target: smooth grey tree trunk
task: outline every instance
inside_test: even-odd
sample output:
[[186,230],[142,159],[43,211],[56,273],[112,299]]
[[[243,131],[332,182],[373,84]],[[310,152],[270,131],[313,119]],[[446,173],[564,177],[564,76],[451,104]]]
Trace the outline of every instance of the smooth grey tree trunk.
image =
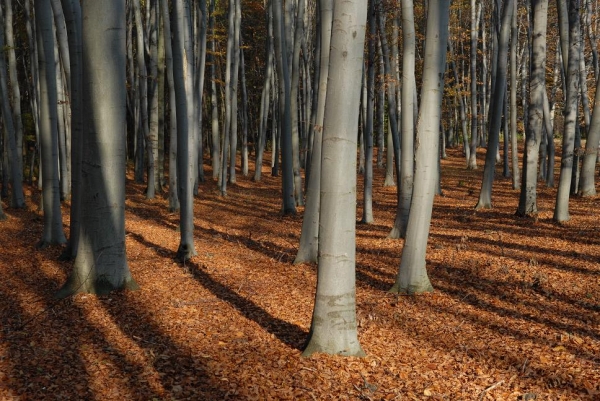
[[209,30],[211,34],[209,58],[211,79],[211,87],[210,91],[211,101],[211,138],[212,148],[211,157],[213,174],[213,180],[218,180],[221,162],[221,154],[219,134],[219,117],[217,95],[217,75],[216,60],[215,56],[216,52],[215,10],[215,0],[210,0],[209,13]]
[[291,118],[290,85],[290,76],[287,52],[285,24],[283,14],[282,0],[273,0],[273,10],[275,59],[277,68],[277,73],[279,84],[279,113],[278,118],[281,129],[280,134],[282,174],[282,211],[284,215],[296,213],[296,207],[295,203],[293,174]]
[[[11,83],[12,115],[12,122],[14,126],[14,139],[16,150],[10,143],[12,142],[9,137],[9,150],[11,162],[11,179],[12,183],[11,202],[11,207],[17,208],[21,208],[25,206],[22,184],[23,178],[23,129],[21,107],[21,97],[17,71],[17,63],[15,51],[15,44],[13,30],[13,5],[11,0],[5,0],[5,34],[6,52],[8,56],[8,75]],[[9,97],[4,96],[4,89],[2,89],[3,99],[8,102]],[[0,11],[0,22],[2,19],[2,11]],[[0,43],[0,48],[4,48],[4,45]],[[4,71],[4,67],[0,66],[0,69]],[[6,130],[10,133],[10,128]],[[0,78],[4,81],[6,78]]]
[[402,151],[401,156],[399,207],[397,213],[398,224],[394,225],[400,231],[397,233],[400,238],[405,238],[410,211],[411,202],[414,184],[414,133],[415,125],[413,109],[414,109],[414,92],[416,91],[415,72],[416,34],[414,24],[413,0],[402,0],[402,7],[403,47],[402,64],[402,105],[405,111],[401,115],[402,142],[401,147]]
[[272,30],[272,16],[271,7],[266,7],[267,35],[265,48],[266,52],[265,70],[265,75],[261,98],[259,129],[257,137],[256,153],[255,166],[254,181],[260,181],[262,176],[262,169],[268,124],[268,117],[271,100],[271,85],[273,73],[273,58],[274,50]]
[[160,186],[158,170],[158,118],[158,82],[157,78],[158,72],[158,0],[146,0],[149,7],[150,17],[147,23],[147,34],[148,46],[150,50],[148,60],[148,77],[141,77],[147,85],[147,104],[142,102],[141,107],[147,108],[148,118],[148,130],[146,140],[146,147],[148,164],[147,165],[148,172],[146,194],[146,199],[153,199],[156,195],[156,191],[160,190]]
[[231,93],[230,98],[231,105],[230,128],[229,133],[230,137],[229,146],[230,158],[229,169],[229,183],[236,183],[236,163],[238,136],[238,111],[239,107],[238,96],[238,87],[240,68],[240,53],[241,5],[240,0],[233,0],[233,4],[229,5],[233,8],[233,25],[230,26],[232,38],[230,79],[229,89]]
[[[195,108],[196,118],[197,158],[197,182],[205,182],[204,165],[203,160],[204,156],[203,137],[203,110],[205,78],[207,45],[207,17],[206,0],[200,0],[196,5],[196,13],[199,15],[198,22],[200,26],[197,30],[196,40],[198,49],[197,53],[195,85],[194,90],[196,107]],[[197,195],[198,187],[196,184],[194,187],[194,194]]]
[[307,198],[303,220],[299,249],[294,263],[318,262],[319,231],[321,184],[322,140],[326,101],[328,94],[328,89],[330,62],[330,48],[332,32],[334,0],[319,0],[320,20],[321,31],[319,84],[318,88],[319,92],[317,102],[315,106],[317,109],[310,169],[311,173],[306,194]]
[[194,58],[192,50],[191,17],[188,3],[183,0],[175,0],[173,4],[173,56],[177,125],[177,144],[178,148],[177,161],[178,189],[180,204],[180,243],[176,254],[179,260],[185,261],[197,254],[194,242],[194,196],[193,192],[197,174],[196,163],[197,140],[193,126],[195,122],[193,84],[195,79],[192,75]]
[[513,17],[511,23],[511,39],[510,62],[510,131],[511,151],[512,183],[513,189],[518,189],[520,186],[520,173],[518,159],[518,147],[517,138],[518,134],[517,127],[518,112],[517,105],[517,77],[518,73],[517,60],[518,34],[517,23],[517,2],[514,3]]
[[493,86],[493,97],[491,98],[490,109],[491,118],[483,177],[479,199],[475,209],[487,209],[492,208],[492,188],[494,179],[496,162],[496,156],[499,145],[499,137],[505,100],[508,57],[508,50],[513,10],[513,0],[505,0],[500,33],[498,55],[497,69]]
[[177,156],[178,152],[177,135],[177,102],[175,88],[173,54],[172,40],[171,21],[168,6],[168,0],[160,0],[161,14],[163,21],[163,34],[165,37],[165,51],[166,73],[167,82],[169,90],[169,107],[170,111],[169,132],[169,202],[168,211],[173,212],[180,209],[177,168]]
[[365,151],[365,162],[363,200],[363,214],[361,222],[365,224],[369,224],[374,222],[373,211],[372,189],[373,185],[373,137],[374,115],[375,79],[376,47],[375,47],[377,22],[376,17],[375,5],[373,1],[369,3],[368,16],[369,35],[368,38],[368,56],[364,89],[363,104],[363,139]]
[[292,52],[290,100],[291,116],[291,135],[293,152],[292,153],[293,159],[294,195],[297,206],[304,206],[304,200],[300,160],[300,144],[299,121],[299,105],[298,101],[300,68],[300,53],[302,41],[304,34],[304,26],[305,0],[298,0]]
[[125,0],[98,1],[94,0],[83,0],[82,7],[83,89],[84,134],[82,171],[83,183],[81,235],[74,267],[66,282],[56,295],[61,298],[77,293],[87,293],[106,294],[115,290],[139,288],[131,276],[127,262],[125,243],[125,180],[126,158],[125,134],[126,122],[126,43]]
[[595,170],[600,139],[600,81],[596,79],[596,88],[592,116],[588,132],[584,156],[582,165],[579,191],[580,195],[584,197],[596,196],[595,179]]
[[61,0],[67,27],[71,77],[70,88],[71,123],[71,198],[69,238],[67,247],[62,254],[61,259],[75,260],[77,252],[80,233],[81,215],[82,179],[81,175],[83,146],[82,141],[83,137],[82,88],[82,21],[80,1],[75,0]]
[[[149,135],[148,96],[148,87],[147,83],[148,73],[145,58],[146,49],[145,44],[145,33],[141,17],[140,0],[132,0],[136,29],[136,43],[137,49],[136,58],[137,76],[139,111],[140,118],[139,123],[139,132],[136,156],[139,160],[140,165],[143,165],[144,157],[144,146],[143,142],[150,140]],[[154,158],[150,144],[145,145],[149,147],[148,152],[147,168],[148,178],[148,186],[154,179],[155,169],[154,162]],[[143,182],[143,169],[140,173],[142,177],[139,177]]]
[[355,272],[356,178],[356,159],[357,135],[362,73],[367,4],[361,0],[335,2],[331,43],[330,71],[324,124],[322,156],[320,214],[319,258],[316,296],[308,342],[302,356],[309,356],[316,352],[347,356],[364,356],[363,351],[358,340],[356,317]]
[[58,152],[57,114],[56,65],[54,47],[54,37],[52,23],[53,14],[49,2],[42,0],[35,0],[35,6],[38,46],[38,59],[40,90],[40,126],[42,185],[42,197],[44,216],[44,227],[42,238],[36,246],[41,247],[56,244],[62,244],[66,242],[62,224],[62,218],[60,204]]
[[434,198],[438,181],[439,139],[442,100],[444,89],[444,75],[448,34],[449,8],[450,0],[440,0],[435,7],[429,7],[427,17],[427,33],[425,44],[421,106],[417,126],[417,137],[415,183],[406,238],[402,252],[401,262],[396,281],[390,292],[411,294],[429,292],[433,290],[426,271],[426,252]]
[[537,216],[537,181],[539,146],[541,142],[543,130],[543,93],[545,89],[546,43],[546,36],[548,5],[548,0],[533,0],[532,7],[533,11],[533,32],[531,70],[529,85],[530,92],[524,156],[523,161],[523,169],[519,202],[516,214],[520,216]]
[[468,163],[467,167],[470,169],[477,169],[476,153],[478,141],[478,115],[477,92],[477,53],[479,16],[481,12],[481,2],[477,7],[476,0],[471,0],[471,31],[470,54],[470,62],[471,116],[471,137]]
[[574,167],[574,155],[575,135],[578,113],[578,105],[579,87],[581,75],[579,69],[580,48],[581,44],[580,31],[580,4],[579,0],[569,0],[568,9],[569,33],[569,39],[568,68],[566,72],[567,82],[567,88],[564,114],[565,118],[562,147],[560,174],[556,201],[553,219],[558,222],[563,222],[569,220],[569,198],[571,186],[572,174]]

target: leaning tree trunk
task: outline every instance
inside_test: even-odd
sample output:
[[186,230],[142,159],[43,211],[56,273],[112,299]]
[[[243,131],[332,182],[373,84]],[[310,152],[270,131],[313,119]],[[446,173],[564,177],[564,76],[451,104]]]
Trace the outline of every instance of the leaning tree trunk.
[[84,132],[82,173],[83,181],[81,236],[73,269],[67,281],[57,294],[58,298],[78,293],[106,294],[114,290],[139,288],[131,276],[127,262],[125,244],[125,198],[126,138],[124,130],[126,126],[126,44],[125,0],[98,1],[94,0],[83,0],[82,5],[82,46],[85,56],[83,60],[83,100]]
[[311,172],[306,195],[307,199],[304,214],[299,249],[294,263],[317,262],[318,255],[319,233],[320,200],[321,192],[321,158],[323,127],[327,95],[328,77],[330,65],[330,48],[333,18],[333,0],[320,0],[319,4],[321,32],[319,81],[318,88],[319,92],[317,102],[314,107],[317,108],[310,170]]
[[446,51],[448,36],[449,0],[440,0],[435,7],[429,7],[427,19],[427,34],[425,42],[425,53],[423,74],[422,98],[417,127],[417,140],[415,182],[405,244],[402,253],[400,268],[395,283],[389,292],[415,294],[433,290],[426,271],[426,251],[434,197],[438,181],[439,135],[442,99],[444,88],[444,72],[446,60]]
[[539,150],[543,128],[543,91],[545,91],[546,40],[548,0],[534,0],[532,5],[533,13],[533,37],[530,82],[529,80],[530,95],[528,117],[525,142],[525,149],[523,161],[523,169],[519,202],[516,214],[520,216],[537,215],[537,173]]
[[567,83],[567,89],[564,116],[565,114],[565,126],[563,136],[561,162],[560,174],[556,201],[553,219],[558,222],[563,222],[569,220],[569,198],[571,186],[572,173],[574,166],[574,152],[575,134],[578,112],[578,103],[580,76],[579,66],[580,48],[581,44],[580,39],[580,21],[579,12],[580,5],[579,0],[570,0],[568,5],[569,39],[568,70],[566,71]]
[[63,229],[60,203],[58,163],[57,105],[56,74],[56,64],[54,50],[54,35],[52,25],[52,12],[49,1],[41,0],[35,0],[35,6],[38,46],[39,50],[38,55],[40,90],[40,133],[42,161],[42,194],[44,214],[44,228],[42,238],[37,246],[41,247],[54,244],[64,244],[66,240]]
[[193,58],[191,39],[191,23],[189,5],[183,0],[176,0],[173,4],[173,55],[175,94],[176,98],[177,134],[177,141],[178,151],[177,158],[178,190],[180,202],[180,242],[177,254],[178,259],[185,261],[197,254],[195,249],[193,232],[194,228],[194,199],[193,190],[196,180],[197,170],[195,169],[197,145],[193,125],[195,121],[193,85]]
[[497,150],[499,145],[499,137],[505,100],[508,56],[508,52],[512,15],[514,9],[513,4],[513,0],[507,0],[504,5],[500,35],[498,42],[498,52],[497,69],[493,86],[493,96],[491,100],[490,111],[491,116],[490,129],[488,133],[488,141],[482,185],[478,202],[475,209],[488,209],[492,207],[491,195],[495,172]]
[[364,355],[357,336],[355,288],[355,269],[356,167],[357,134],[366,19],[367,15],[367,4],[361,0],[336,2],[333,16],[334,28],[331,39],[331,60],[327,99],[325,110],[322,156],[321,185],[321,203],[320,224],[322,233],[319,237],[319,258],[317,287],[311,327],[307,344],[303,352],[303,356],[309,356],[316,352],[348,356],[360,356]]

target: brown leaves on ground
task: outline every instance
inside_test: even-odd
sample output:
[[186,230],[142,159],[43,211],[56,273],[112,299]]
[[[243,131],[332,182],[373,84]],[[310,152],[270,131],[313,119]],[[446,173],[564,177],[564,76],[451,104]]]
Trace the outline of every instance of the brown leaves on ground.
[[498,176],[494,190],[494,209],[474,212],[482,171],[466,171],[459,151],[451,151],[449,159],[443,161],[443,196],[436,198],[428,252],[428,271],[436,291],[429,295],[407,297],[388,294],[399,265],[403,241],[386,239],[395,215],[395,188],[382,188],[383,171],[376,169],[374,225],[357,225],[357,298],[360,341],[368,356],[361,359],[318,355],[306,360],[299,353],[308,333],[316,281],[315,265],[291,265],[297,250],[302,216],[280,216],[279,180],[265,173],[258,184],[240,176],[225,198],[219,196],[213,182],[202,183],[196,203],[196,257],[183,266],[173,261],[178,244],[178,213],[168,213],[165,199],[145,200],[142,187],[128,181],[127,216],[127,249],[130,268],[142,290],[99,297],[83,294],[60,302],[51,297],[64,281],[71,263],[56,261],[61,249],[34,250],[43,223],[31,200],[29,210],[6,209],[9,219],[0,224],[0,399],[197,400],[333,399],[366,400],[557,400],[600,399],[600,240],[597,215],[600,199],[571,199],[571,221],[560,226],[551,221],[555,191],[540,184],[538,221],[514,217],[519,195],[507,180]]

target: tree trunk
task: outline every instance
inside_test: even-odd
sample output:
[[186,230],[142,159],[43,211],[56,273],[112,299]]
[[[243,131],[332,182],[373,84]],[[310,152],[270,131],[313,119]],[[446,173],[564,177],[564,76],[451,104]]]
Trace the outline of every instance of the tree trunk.
[[[2,37],[5,32],[0,32],[0,49],[5,49],[8,55],[8,75],[10,80],[12,92],[11,97],[8,96],[7,90],[4,86],[6,85],[6,68],[4,58],[0,61],[0,83],[2,90],[1,95],[3,99],[3,109],[0,114],[9,112],[8,101],[12,97],[12,116],[8,113],[5,117],[5,127],[12,123],[14,129],[6,128],[6,135],[8,136],[9,152],[9,157],[12,189],[11,198],[11,207],[16,208],[23,208],[25,204],[22,186],[23,176],[23,128],[21,112],[21,99],[20,90],[17,72],[17,65],[13,32],[13,22],[12,1],[5,0],[5,6],[6,14],[5,23],[0,23],[6,30],[6,49]],[[2,12],[0,9],[0,22],[2,21]]]
[[311,327],[307,344],[303,352],[303,356],[309,356],[316,352],[347,356],[364,356],[357,334],[355,288],[355,270],[356,172],[357,127],[360,101],[361,82],[367,6],[364,1],[345,1],[335,3],[333,22],[336,29],[332,30],[331,45],[331,60],[327,99],[325,110],[321,180],[321,203],[320,225],[323,233],[319,237],[319,257],[317,287]]
[[321,34],[319,83],[318,88],[319,92],[316,106],[317,110],[310,170],[311,174],[309,180],[307,192],[307,199],[304,214],[299,249],[294,263],[317,262],[318,257],[321,183],[322,140],[326,101],[328,94],[328,80],[330,65],[330,47],[332,32],[334,0],[319,0]]
[[576,123],[577,125],[579,87],[580,79],[579,62],[581,41],[580,40],[580,4],[579,0],[569,0],[568,9],[569,33],[569,39],[568,68],[566,72],[567,80],[567,87],[565,107],[564,113],[565,117],[565,124],[563,136],[561,162],[560,175],[556,202],[553,219],[558,222],[563,222],[569,220],[569,198],[571,186],[572,175],[572,171],[574,167],[574,150]]
[[61,256],[61,259],[75,259],[77,252],[79,239],[81,218],[82,179],[81,174],[83,149],[82,144],[83,137],[82,92],[82,22],[80,1],[74,0],[62,0],[62,6],[64,11],[67,28],[69,45],[71,78],[70,89],[71,119],[71,197],[69,241],[66,249]]
[[449,0],[442,0],[437,3],[437,7],[429,7],[427,18],[427,33],[425,45],[421,106],[417,126],[415,183],[406,238],[402,254],[400,267],[395,283],[390,292],[413,294],[432,291],[433,289],[427,275],[425,259],[434,198],[438,182],[439,136],[442,97],[444,89],[444,74],[448,36]]
[[478,141],[478,116],[477,93],[477,56],[478,34],[478,21],[481,10],[481,2],[477,8],[476,4],[476,0],[471,0],[471,34],[470,65],[471,113],[471,128],[470,157],[468,160],[468,169],[477,169],[476,153]]
[[42,163],[42,193],[44,216],[44,228],[42,238],[37,246],[41,247],[54,244],[64,244],[66,240],[63,229],[60,203],[59,182],[57,116],[56,63],[54,49],[54,35],[52,25],[52,11],[49,2],[42,0],[36,0],[35,5],[38,45],[38,56],[40,87],[40,132]]
[[193,126],[195,122],[194,102],[193,54],[192,50],[191,17],[188,3],[183,0],[176,0],[173,4],[173,55],[177,126],[177,144],[178,148],[177,161],[178,188],[180,204],[180,243],[177,252],[177,259],[185,261],[197,254],[194,243],[194,196],[193,191],[197,176],[196,163],[197,140]]
[[511,73],[510,78],[510,130],[511,152],[512,176],[512,183],[513,189],[518,189],[520,186],[520,174],[518,160],[518,153],[517,138],[518,134],[517,127],[517,116],[518,112],[517,105],[517,77],[518,73],[517,60],[518,32],[517,25],[517,2],[514,3],[513,17],[511,21],[511,41],[510,64],[510,69]]
[[506,88],[508,50],[513,9],[513,0],[507,0],[504,5],[499,42],[497,69],[493,86],[493,95],[490,106],[491,119],[488,140],[482,185],[478,202],[475,209],[488,209],[492,207],[491,195],[495,172],[496,156],[499,145],[499,137],[505,100]]
[[290,93],[290,80],[289,65],[287,60],[286,33],[284,29],[285,25],[282,13],[282,0],[273,0],[273,13],[276,62],[279,85],[279,113],[278,117],[281,128],[280,136],[281,140],[282,184],[282,210],[283,214],[295,214],[296,210],[294,194],[292,147],[291,116]]
[[523,171],[518,209],[516,213],[520,216],[532,216],[537,215],[537,171],[539,151],[543,129],[543,94],[545,87],[546,43],[546,36],[548,4],[547,0],[534,0],[532,5],[533,19],[533,34],[531,68],[531,74],[529,84],[530,92],[528,117],[525,142],[525,149],[523,161]]
[[77,293],[87,293],[106,294],[114,290],[139,288],[131,276],[127,262],[125,246],[125,183],[126,151],[124,130],[126,126],[126,99],[125,0],[102,1],[84,0],[82,4],[82,44],[85,57],[83,61],[83,93],[84,139],[81,235],[74,267],[67,281],[56,295],[61,298]]

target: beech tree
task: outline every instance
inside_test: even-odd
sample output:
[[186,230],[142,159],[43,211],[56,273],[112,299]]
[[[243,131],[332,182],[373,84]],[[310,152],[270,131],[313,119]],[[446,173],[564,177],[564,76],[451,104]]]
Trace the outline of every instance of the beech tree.
[[361,0],[336,0],[334,4],[330,54],[330,70],[325,110],[322,155],[321,188],[319,223],[320,227],[317,287],[311,327],[308,340],[302,355],[309,356],[316,352],[349,356],[364,356],[357,334],[355,288],[355,261],[356,189],[356,158],[358,119],[360,104],[361,80],[367,11],[367,3]]
[[56,297],[64,297],[77,293],[88,293],[105,294],[114,290],[138,288],[129,271],[125,249],[125,159],[126,95],[125,0],[109,0],[105,1],[83,0],[81,4],[82,14],[83,84],[83,107],[84,127],[82,165],[82,206],[80,238],[75,263],[67,281],[59,291]]
[[437,3],[437,7],[429,7],[427,17],[427,32],[425,44],[422,91],[417,130],[416,166],[411,207],[399,271],[395,283],[389,292],[413,294],[432,291],[433,289],[427,275],[425,258],[434,198],[438,182],[439,139],[442,98],[444,90],[444,76],[448,35],[449,12],[450,0],[442,0]]
[[525,133],[525,147],[520,195],[517,215],[526,216],[537,214],[537,180],[539,149],[542,137],[543,125],[543,95],[545,88],[546,44],[546,39],[548,4],[548,0],[533,0],[532,4],[533,22],[533,31],[531,73],[529,84],[530,89],[527,125]]
[[54,41],[54,34],[52,26],[52,10],[49,2],[45,0],[35,0],[36,30],[38,46],[38,59],[40,94],[40,116],[39,127],[40,131],[42,175],[42,198],[44,214],[44,226],[42,238],[37,245],[43,247],[48,245],[61,244],[66,242],[62,224],[62,215],[60,205],[58,153],[57,111],[56,64]]

